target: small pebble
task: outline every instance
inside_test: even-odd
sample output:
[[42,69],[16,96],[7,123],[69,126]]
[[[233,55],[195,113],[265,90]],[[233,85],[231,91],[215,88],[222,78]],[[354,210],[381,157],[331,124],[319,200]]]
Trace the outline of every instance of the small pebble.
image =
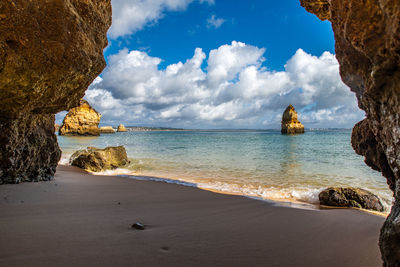
[[137,222],[130,227],[138,230],[144,230],[145,228],[146,227],[142,224],[138,222]]

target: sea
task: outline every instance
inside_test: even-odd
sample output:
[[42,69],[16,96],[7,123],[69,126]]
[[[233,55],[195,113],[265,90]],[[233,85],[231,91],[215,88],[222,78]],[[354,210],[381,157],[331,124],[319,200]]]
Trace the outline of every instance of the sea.
[[73,152],[91,146],[100,148],[123,145],[126,149],[131,162],[124,168],[98,173],[102,175],[120,175],[128,178],[156,180],[161,182],[176,183],[229,194],[236,194],[268,200],[296,203],[318,204],[318,193],[330,186],[334,186],[363,188],[379,196],[388,210],[393,202],[392,193],[388,188],[385,177],[365,165],[363,157],[356,154],[351,147],[351,129],[320,129],[310,130],[300,135],[283,135],[277,130],[234,130],[138,131],[118,132],[114,134],[104,134],[98,137],[75,137],[57,136],[62,152],[61,164],[69,164],[69,158]]

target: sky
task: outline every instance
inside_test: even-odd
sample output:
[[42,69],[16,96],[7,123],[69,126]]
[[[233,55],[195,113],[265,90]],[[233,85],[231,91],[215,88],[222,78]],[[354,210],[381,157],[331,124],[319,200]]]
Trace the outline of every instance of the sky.
[[[355,96],[340,79],[338,63],[334,54],[334,39],[330,23],[322,21],[302,8],[297,0],[268,1],[262,0],[112,0],[113,22],[108,34],[109,46],[103,51],[108,66],[86,91],[85,99],[102,115],[101,125],[113,125],[167,127],[197,129],[279,129],[283,110],[291,103],[299,113],[299,118],[306,128],[349,128],[364,117],[364,113],[358,109]],[[61,123],[66,111],[56,115],[56,122]]]

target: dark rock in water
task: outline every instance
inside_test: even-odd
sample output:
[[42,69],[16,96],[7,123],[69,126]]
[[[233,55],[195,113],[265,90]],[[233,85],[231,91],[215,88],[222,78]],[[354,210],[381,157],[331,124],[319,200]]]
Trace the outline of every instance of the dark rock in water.
[[345,207],[353,207],[372,210],[381,212],[385,210],[380,198],[368,191],[362,189],[356,188],[347,188],[335,187],[331,187],[322,191],[319,195],[320,204],[328,206]]
[[93,147],[89,147],[86,149],[77,151],[71,156],[70,161],[71,165],[84,169],[88,171],[97,172],[107,170],[114,169],[125,166],[129,162],[125,148],[122,145],[117,147],[108,147],[104,149],[101,149]]
[[0,5],[0,138],[0,181],[7,183],[15,183],[17,179],[21,181],[42,180],[48,180],[53,177],[61,154],[54,131],[54,114],[60,111],[69,109],[77,105],[83,96],[85,91],[95,78],[99,75],[106,65],[103,55],[103,50],[107,45],[107,31],[111,23],[111,0],[87,1],[74,0],[64,1],[33,1],[19,0],[7,1],[1,0]]
[[400,126],[400,9],[400,0],[378,0],[370,1],[348,0],[300,0],[302,6],[323,20],[328,19],[331,23],[335,38],[335,51],[340,67],[340,74],[343,80],[356,95],[359,107],[365,111],[366,119],[354,128],[352,138],[352,145],[356,152],[365,157],[365,162],[373,168],[382,172],[394,194],[395,201],[388,217],[381,230],[380,244],[384,266],[400,266]]
[[138,230],[145,230],[145,226],[139,222],[137,222],[130,227]]

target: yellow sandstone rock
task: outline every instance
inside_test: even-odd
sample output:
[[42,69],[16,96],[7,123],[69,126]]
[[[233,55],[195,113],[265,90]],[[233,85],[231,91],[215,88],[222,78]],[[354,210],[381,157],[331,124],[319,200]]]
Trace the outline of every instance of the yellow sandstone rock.
[[110,126],[102,126],[104,127],[100,127],[100,133],[109,134],[115,133],[115,130]]
[[119,167],[123,167],[125,165],[129,162],[125,148],[122,145],[117,147],[106,147],[105,149],[101,149],[93,147],[89,147],[86,149],[77,151],[71,156],[70,161],[71,165],[93,172],[97,172],[106,170],[115,169]]
[[298,117],[297,113],[292,105],[289,105],[284,112],[282,118],[281,129],[281,133],[284,134],[291,134],[304,133],[304,126],[298,121]]
[[95,136],[100,134],[100,130],[98,126],[101,118],[101,114],[96,111],[96,110],[92,108],[86,100],[81,99],[79,106],[74,108],[70,109],[68,113],[65,117],[62,126],[60,127],[59,134],[62,135],[95,135]]
[[120,124],[118,127],[117,132],[127,132],[127,130],[123,124]]

